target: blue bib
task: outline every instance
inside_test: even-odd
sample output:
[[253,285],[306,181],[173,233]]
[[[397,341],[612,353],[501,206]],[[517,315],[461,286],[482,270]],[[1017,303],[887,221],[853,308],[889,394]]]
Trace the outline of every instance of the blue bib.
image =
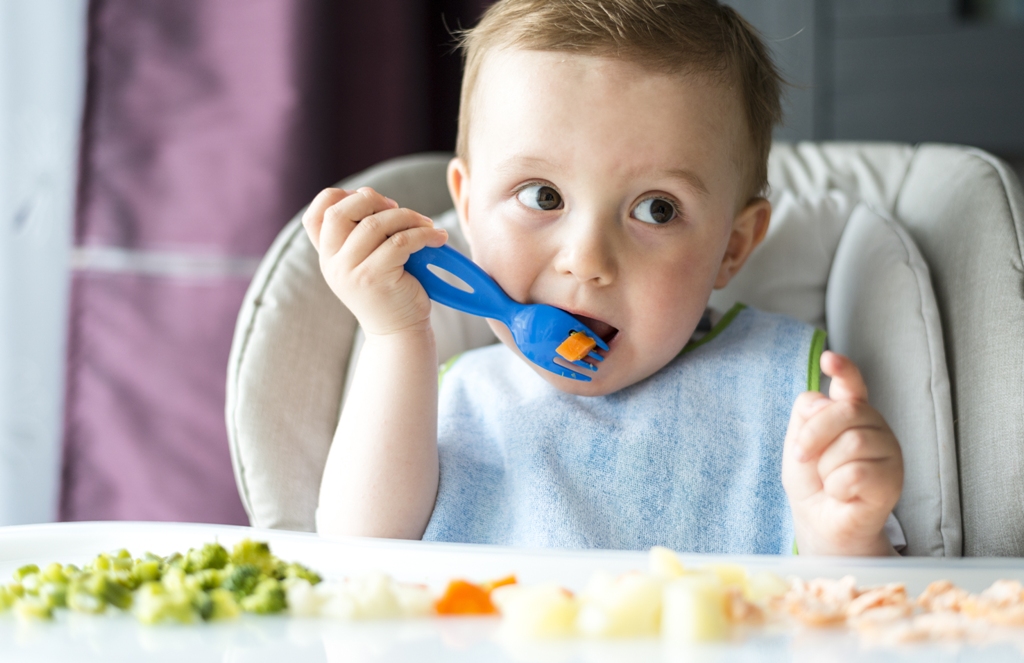
[[505,346],[498,344],[463,354],[445,374],[440,388],[438,444],[440,461],[439,492],[423,540],[497,544],[529,547],[643,549],[659,544],[678,551],[725,553],[787,553],[793,542],[791,512],[780,480],[784,436],[794,399],[817,381],[817,360],[824,334],[794,319],[737,306],[700,341],[691,344],[662,370],[641,382],[607,396],[587,397],[567,394],[551,386]]

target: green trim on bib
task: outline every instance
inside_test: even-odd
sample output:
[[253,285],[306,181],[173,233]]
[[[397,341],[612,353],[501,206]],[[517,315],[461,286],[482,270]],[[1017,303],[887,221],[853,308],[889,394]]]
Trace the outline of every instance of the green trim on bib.
[[451,357],[440,366],[438,373],[438,386],[439,388],[445,375],[455,363],[464,353],[458,353]]
[[680,355],[687,353],[709,342],[719,335],[735,318],[743,309],[747,308],[745,304],[737,302],[719,321],[710,331],[697,341],[688,342],[681,351]]
[[820,390],[820,358],[824,350],[827,333],[819,329],[815,329],[812,337],[808,363],[808,370],[807,391],[816,392]]

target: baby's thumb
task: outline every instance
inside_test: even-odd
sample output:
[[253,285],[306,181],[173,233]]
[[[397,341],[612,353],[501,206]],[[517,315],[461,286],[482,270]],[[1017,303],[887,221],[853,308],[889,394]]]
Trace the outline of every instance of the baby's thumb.
[[868,398],[867,387],[859,370],[852,360],[847,357],[831,351],[826,351],[821,355],[820,364],[822,372],[831,377],[831,383],[829,387],[829,396],[830,400],[860,401],[867,402]]

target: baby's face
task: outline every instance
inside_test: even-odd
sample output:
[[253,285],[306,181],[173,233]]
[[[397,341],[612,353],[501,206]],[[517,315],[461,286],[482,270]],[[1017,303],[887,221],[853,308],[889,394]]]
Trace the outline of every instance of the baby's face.
[[[609,342],[610,350],[590,384],[561,377],[530,364],[547,380],[566,392],[584,395],[607,395],[652,375],[677,355],[693,333],[714,287],[723,287],[745,259],[733,260],[736,221],[752,214],[744,194],[745,121],[737,90],[692,77],[652,74],[632,64],[611,59],[550,52],[506,50],[490,53],[481,68],[473,101],[469,139],[470,168],[456,159],[449,170],[449,183],[474,260],[517,302],[550,304],[575,314]],[[766,230],[770,208],[760,199],[753,211]],[[507,328],[491,322],[500,340],[515,349]]]

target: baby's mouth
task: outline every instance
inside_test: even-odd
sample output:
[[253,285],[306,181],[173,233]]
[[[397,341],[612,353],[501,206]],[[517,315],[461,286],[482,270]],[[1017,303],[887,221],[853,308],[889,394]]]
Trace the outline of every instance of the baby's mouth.
[[603,340],[606,344],[610,344],[613,338],[618,334],[619,330],[607,323],[600,320],[577,314],[572,314],[575,318],[584,324],[595,334]]

